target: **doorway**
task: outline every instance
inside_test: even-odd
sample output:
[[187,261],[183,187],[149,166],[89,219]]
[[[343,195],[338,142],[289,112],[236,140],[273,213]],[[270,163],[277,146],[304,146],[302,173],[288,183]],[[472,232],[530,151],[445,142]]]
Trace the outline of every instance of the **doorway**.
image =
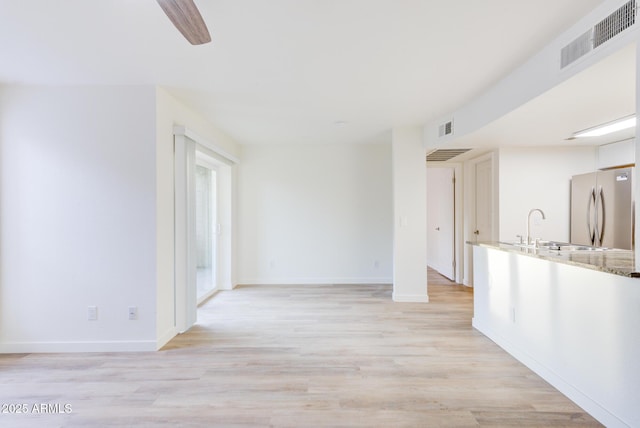
[[174,238],[174,259],[175,267],[174,290],[174,303],[175,327],[178,333],[186,331],[197,321],[197,306],[217,291],[232,289],[235,283],[233,249],[233,203],[235,183],[235,169],[238,159],[194,133],[182,127],[174,127],[174,217],[175,221]]
[[197,273],[196,278],[197,300],[199,304],[211,296],[217,289],[217,265],[218,247],[217,230],[219,230],[217,209],[218,205],[217,196],[217,172],[214,167],[202,159],[197,153],[195,186],[196,206],[195,218],[196,222],[196,243]]
[[455,280],[455,180],[455,168],[443,167],[427,167],[427,265],[451,280]]
[[[465,198],[464,205],[469,208],[465,210],[464,240],[471,242],[494,241],[497,230],[497,184],[494,172],[496,162],[494,153],[488,153],[465,163],[465,177],[469,177],[469,180],[465,180]],[[473,247],[465,244],[464,257],[464,266],[463,285],[473,286]]]
[[493,236],[493,186],[492,159],[489,158],[475,164],[475,222],[474,237],[476,242],[491,241]]

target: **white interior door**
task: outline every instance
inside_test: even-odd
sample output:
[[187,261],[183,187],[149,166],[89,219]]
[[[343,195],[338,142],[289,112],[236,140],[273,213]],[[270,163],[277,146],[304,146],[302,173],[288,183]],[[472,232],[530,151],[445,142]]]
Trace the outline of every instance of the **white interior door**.
[[433,268],[446,277],[453,280],[455,276],[455,201],[454,168],[427,168],[427,265]]
[[493,198],[492,175],[492,160],[488,159],[475,164],[475,227],[474,234],[476,242],[491,241],[493,234]]

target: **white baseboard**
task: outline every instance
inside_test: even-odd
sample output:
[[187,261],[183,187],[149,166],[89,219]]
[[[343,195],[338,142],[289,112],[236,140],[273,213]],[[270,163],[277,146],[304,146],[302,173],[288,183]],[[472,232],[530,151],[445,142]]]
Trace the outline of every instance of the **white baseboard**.
[[0,353],[60,353],[83,352],[139,352],[156,351],[158,342],[154,340],[146,340],[142,341],[112,341],[90,342],[10,342],[0,343]]
[[427,294],[421,295],[402,294],[394,292],[392,296],[393,301],[401,303],[429,303],[429,298]]
[[600,422],[607,427],[628,427],[628,425],[615,415],[564,379],[551,369],[542,364],[529,354],[523,351],[504,338],[473,318],[472,321],[472,326],[486,336],[511,355],[530,369],[579,406]]
[[392,284],[392,278],[378,277],[374,278],[350,277],[304,277],[292,278],[288,277],[286,278],[246,278],[238,282],[238,284],[245,285],[323,285],[329,285],[340,284],[353,285],[372,284],[376,285],[387,284]]

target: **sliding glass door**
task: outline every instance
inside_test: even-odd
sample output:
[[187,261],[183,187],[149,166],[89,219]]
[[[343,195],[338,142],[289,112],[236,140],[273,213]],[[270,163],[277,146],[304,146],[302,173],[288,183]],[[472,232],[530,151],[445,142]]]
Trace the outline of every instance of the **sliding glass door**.
[[217,249],[217,175],[216,170],[197,159],[195,183],[196,209],[195,217],[196,227],[197,289],[197,298],[199,302],[206,298],[216,289]]
[[236,158],[232,155],[184,128],[176,126],[174,130],[174,172],[174,217],[175,221],[174,228],[174,319],[176,330],[182,332],[187,331],[197,320],[197,305],[213,295],[218,290],[232,290],[234,283],[232,250],[233,238],[233,202]]

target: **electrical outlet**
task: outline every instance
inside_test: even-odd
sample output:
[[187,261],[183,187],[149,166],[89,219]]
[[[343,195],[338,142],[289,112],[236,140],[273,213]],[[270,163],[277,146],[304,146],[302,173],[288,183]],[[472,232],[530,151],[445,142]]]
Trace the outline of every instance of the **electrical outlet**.
[[137,320],[138,318],[138,308],[134,306],[132,306],[128,308],[128,319],[131,320]]
[[97,310],[97,306],[88,306],[88,313],[87,311],[89,321],[93,321],[97,320],[98,315]]

